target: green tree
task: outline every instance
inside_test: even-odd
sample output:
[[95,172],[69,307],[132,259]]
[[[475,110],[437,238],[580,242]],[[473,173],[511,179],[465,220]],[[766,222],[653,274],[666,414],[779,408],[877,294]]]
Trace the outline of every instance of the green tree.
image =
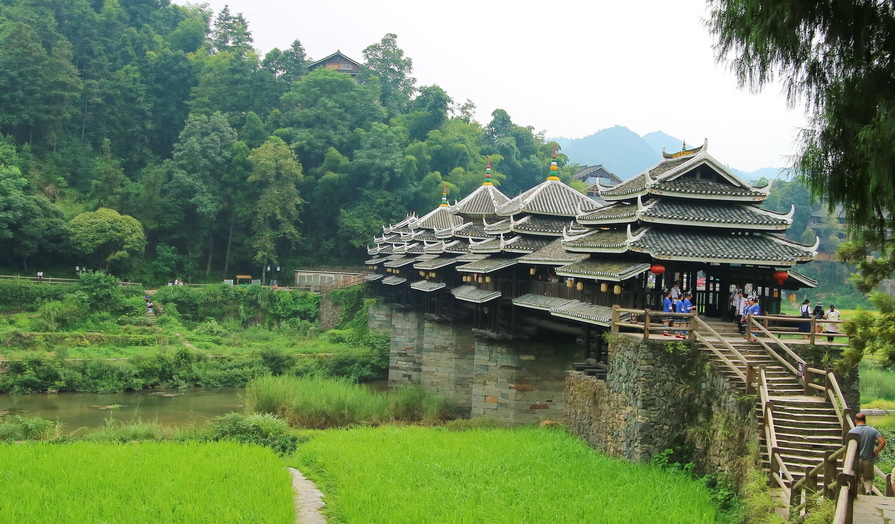
[[[856,284],[866,292],[895,270],[892,254],[895,243],[887,232],[895,229],[895,152],[890,145],[895,139],[895,64],[891,57],[895,48],[895,13],[890,2],[847,1],[781,2],[770,0],[716,0],[711,3],[709,29],[716,38],[716,57],[730,63],[741,84],[757,90],[776,78],[782,79],[791,105],[803,100],[811,118],[809,127],[802,131],[800,148],[794,166],[806,179],[815,196],[823,197],[831,210],[841,205],[846,213],[847,223],[858,239],[841,251],[843,259],[858,262],[863,277]],[[882,256],[871,262],[861,262],[874,249]]]
[[101,208],[96,211],[80,213],[69,222],[70,244],[75,252],[87,258],[91,266],[107,270],[111,267],[124,268],[143,252],[146,242],[143,226],[133,217],[120,214],[112,209]]
[[411,75],[413,69],[412,59],[404,56],[404,51],[397,46],[397,35],[393,33],[388,33],[376,44],[372,44],[363,50],[364,62],[365,67],[361,74],[363,79],[378,78],[380,86],[380,99],[382,106],[386,108],[391,116],[403,113],[415,92],[415,79]]
[[247,181],[260,187],[260,195],[255,205],[251,224],[252,234],[250,241],[254,254],[254,261],[265,266],[269,263],[279,263],[277,245],[284,242],[290,247],[301,238],[296,226],[302,201],[297,186],[302,176],[301,166],[290,147],[278,137],[271,137],[264,144],[252,152],[248,159],[253,169]]

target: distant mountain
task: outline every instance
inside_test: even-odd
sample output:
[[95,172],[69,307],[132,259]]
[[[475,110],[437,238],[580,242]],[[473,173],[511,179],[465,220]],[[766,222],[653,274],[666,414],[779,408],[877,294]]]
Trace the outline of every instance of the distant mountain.
[[[554,139],[571,161],[584,165],[596,165],[601,164],[607,169],[625,180],[655,165],[660,161],[663,148],[668,152],[680,151],[684,141],[661,131],[650,132],[642,137],[625,127],[618,125],[579,139],[558,138]],[[750,172],[729,168],[738,176],[747,181],[755,181],[761,178],[775,179],[781,176],[782,169],[768,167]],[[688,144],[688,148],[701,145],[702,141]]]
[[574,162],[584,165],[595,165],[600,164],[623,179],[629,178],[658,163],[662,157],[645,140],[635,133],[623,126],[615,126],[583,138],[577,139],[571,139],[561,138],[555,139],[567,156]]

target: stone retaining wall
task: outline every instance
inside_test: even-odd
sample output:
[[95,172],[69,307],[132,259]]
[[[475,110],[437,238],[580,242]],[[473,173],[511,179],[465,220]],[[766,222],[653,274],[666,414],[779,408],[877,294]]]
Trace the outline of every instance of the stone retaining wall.
[[597,379],[578,372],[571,372],[566,383],[565,410],[564,421],[573,432],[593,447],[613,456],[643,463],[668,449],[674,450],[674,460],[693,461],[701,472],[728,472],[737,484],[741,483],[745,465],[757,455],[758,426],[753,413],[755,398],[742,396],[708,365],[698,353],[682,342],[657,343],[624,336],[615,336],[609,345],[609,368],[606,380]]

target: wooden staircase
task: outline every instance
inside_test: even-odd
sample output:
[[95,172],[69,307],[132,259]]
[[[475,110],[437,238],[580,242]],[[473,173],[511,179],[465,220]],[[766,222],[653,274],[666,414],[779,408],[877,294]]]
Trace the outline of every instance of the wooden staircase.
[[[760,373],[755,371],[763,368],[767,394],[766,400],[758,396],[755,409],[756,419],[761,426],[761,450],[763,467],[772,474],[776,472],[792,485],[830,454],[842,446],[843,438],[842,424],[831,402],[819,396],[806,395],[806,388],[795,373],[773,356],[759,342],[749,342],[739,333],[734,323],[707,320],[706,324],[719,336],[697,337],[697,348],[708,353],[708,358],[719,372],[743,393],[752,392],[731,367],[730,360],[742,374],[759,380]],[[770,432],[765,429],[765,417],[770,412]],[[772,458],[775,453],[786,468],[780,467]],[[769,433],[775,441],[776,446],[769,446],[768,437]],[[715,352],[708,346],[714,346]],[[754,368],[750,375],[750,366]]]

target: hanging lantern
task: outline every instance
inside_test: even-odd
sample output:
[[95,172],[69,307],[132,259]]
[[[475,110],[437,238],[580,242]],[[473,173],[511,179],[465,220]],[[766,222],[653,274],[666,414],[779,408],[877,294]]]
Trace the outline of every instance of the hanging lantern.
[[434,278],[436,277],[436,273],[434,272],[430,272],[429,275],[430,278]]
[[615,285],[613,289],[614,294],[618,295],[621,294],[622,290],[622,286],[620,285]]
[[650,272],[656,275],[658,275],[663,274],[666,270],[665,266],[660,264],[655,264],[650,267]]
[[778,285],[782,285],[783,283],[788,277],[789,276],[787,271],[779,270],[779,271],[774,272],[773,277],[776,281]]
[[485,277],[485,281],[486,283],[490,283],[491,281],[491,277],[490,275]]
[[530,275],[534,276],[536,273],[536,269],[535,267],[531,267],[529,272],[530,274]]
[[608,291],[608,284],[604,282],[600,284],[600,291],[605,293],[606,292]]
[[778,289],[774,289],[773,292],[773,296],[774,298],[778,298],[779,296],[779,291]]
[[426,276],[426,272],[421,270],[420,269],[419,274],[420,276],[424,277]]
[[583,282],[579,282],[576,284],[576,288],[578,291],[582,291],[584,287],[584,286]]
[[389,274],[390,273],[392,272],[392,268],[386,268],[386,270]]
[[796,301],[796,294],[794,293],[790,293],[788,296],[788,301],[791,302],[791,303]]
[[569,289],[570,288],[573,286],[573,280],[570,279],[566,281],[566,285]]
[[394,272],[395,274],[399,274],[400,272],[400,270],[396,268],[395,267]]

